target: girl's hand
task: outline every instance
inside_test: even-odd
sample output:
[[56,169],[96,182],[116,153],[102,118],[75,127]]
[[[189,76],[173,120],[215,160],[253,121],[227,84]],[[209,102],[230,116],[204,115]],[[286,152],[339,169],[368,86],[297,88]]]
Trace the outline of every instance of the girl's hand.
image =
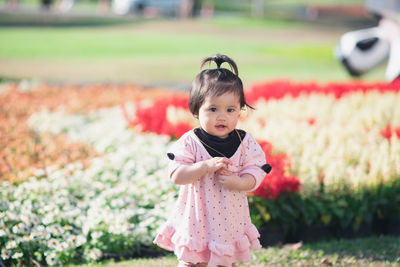
[[225,189],[232,190],[243,191],[247,191],[253,188],[255,188],[254,187],[256,183],[256,179],[250,174],[244,174],[240,176],[233,174],[229,174],[227,175],[221,172],[219,172],[217,179]]
[[221,172],[220,173],[217,178],[217,179],[225,189],[234,190],[242,190],[243,186],[242,180],[239,176],[232,174],[230,174],[226,175],[225,173]]
[[229,164],[230,166],[231,164],[231,163],[229,159],[224,157],[215,157],[205,161],[204,160],[204,164],[207,168],[207,173],[212,173],[224,168],[227,169]]

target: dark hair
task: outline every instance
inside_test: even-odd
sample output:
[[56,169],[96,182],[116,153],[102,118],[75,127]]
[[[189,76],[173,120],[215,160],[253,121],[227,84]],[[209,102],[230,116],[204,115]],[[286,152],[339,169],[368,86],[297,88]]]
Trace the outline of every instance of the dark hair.
[[[238,70],[235,62],[225,55],[217,54],[213,56],[206,58],[201,62],[200,69],[207,63],[216,62],[217,68],[206,69],[201,71],[193,80],[189,98],[189,107],[190,111],[193,115],[197,115],[200,108],[207,96],[219,96],[225,93],[230,92],[236,93],[240,98],[240,107],[242,108],[246,106],[252,109],[255,109],[246,103],[243,88],[243,84],[238,75]],[[228,69],[219,67],[226,62],[233,69],[234,73]]]

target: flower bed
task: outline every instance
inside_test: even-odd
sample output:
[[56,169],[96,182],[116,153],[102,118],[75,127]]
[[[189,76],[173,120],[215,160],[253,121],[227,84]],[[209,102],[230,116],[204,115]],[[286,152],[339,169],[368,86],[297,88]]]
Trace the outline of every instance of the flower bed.
[[[1,256],[7,265],[25,265],[35,263],[57,265],[97,260],[117,256],[131,256],[140,254],[140,248],[150,246],[155,230],[166,218],[167,210],[172,208],[178,189],[166,178],[168,160],[165,154],[171,140],[197,125],[196,121],[186,108],[188,94],[167,92],[163,90],[145,90],[132,86],[97,86],[80,88],[72,86],[59,87],[39,85],[28,89],[21,85],[3,85],[0,93],[2,128],[1,172],[0,211],[0,238]],[[400,213],[400,136],[400,85],[350,83],[346,84],[296,84],[284,81],[254,85],[246,94],[251,104],[257,108],[254,112],[244,112],[239,127],[251,132],[259,141],[273,169],[250,198],[252,217],[257,226],[272,229],[282,228],[288,234],[303,225],[324,225],[342,232],[349,228],[357,231],[366,223],[371,225],[374,220],[396,222]]]
[[[363,224],[371,225],[374,217],[387,218],[398,220],[400,205],[396,204],[389,208],[384,203],[399,203],[400,155],[400,110],[397,103],[400,103],[400,82],[389,84],[381,83],[367,84],[359,82],[343,84],[292,83],[287,81],[277,81],[255,85],[246,93],[248,101],[257,109],[253,112],[244,112],[239,127],[251,132],[261,144],[267,156],[267,160],[273,167],[271,174],[266,176],[261,186],[255,191],[252,199],[253,219],[259,227],[264,226],[274,228],[279,225],[286,231],[295,231],[298,224],[322,224],[334,227],[336,234],[345,231],[358,231]],[[170,99],[154,99],[153,104],[137,111],[135,119],[130,121],[131,126],[144,130],[178,137],[185,131],[195,126],[196,122],[184,104],[188,96],[183,94]],[[151,119],[147,115],[156,107],[161,108]],[[148,127],[149,121],[157,127]]]
[[[158,89],[146,90],[130,85],[113,86],[101,85],[91,85],[79,87],[75,86],[53,86],[42,84],[37,85],[33,84],[21,83],[4,85],[0,94],[0,133],[1,137],[0,142],[0,181],[7,180],[13,182],[21,181],[32,175],[33,170],[55,164],[63,165],[80,160],[84,165],[86,160],[96,154],[90,147],[82,143],[70,143],[63,134],[52,135],[32,130],[27,123],[28,118],[34,113],[44,109],[51,111],[61,110],[68,113],[86,114],[93,110],[116,105],[128,99],[133,100],[146,99],[165,94],[165,90]],[[58,151],[63,151],[62,155]]]
[[[151,246],[155,229],[165,218],[164,212],[174,203],[176,191],[166,177],[167,160],[165,156],[169,138],[152,134],[134,135],[129,128],[118,104],[127,99],[142,99],[165,93],[158,90],[145,91],[131,86],[125,88],[93,87],[80,88],[72,87],[59,88],[43,85],[24,92],[21,87],[6,86],[0,94],[2,108],[7,107],[4,120],[9,126],[12,122],[20,140],[16,143],[11,142],[13,129],[4,127],[5,143],[10,150],[3,149],[2,154],[19,160],[28,157],[33,163],[35,154],[24,145],[28,136],[24,130],[28,129],[41,138],[35,153],[47,155],[45,168],[40,165],[27,171],[25,166],[10,172],[2,172],[2,180],[0,194],[0,237],[1,257],[7,266],[35,264],[63,265],[114,257],[140,255],[143,246]],[[76,151],[81,157],[62,160],[71,150],[71,145],[78,144],[95,151],[88,155],[82,148]],[[57,140],[62,137],[69,139],[64,147]],[[18,105],[25,104],[24,108],[18,112]],[[30,176],[19,177],[20,172]],[[64,104],[67,95],[70,101]]]

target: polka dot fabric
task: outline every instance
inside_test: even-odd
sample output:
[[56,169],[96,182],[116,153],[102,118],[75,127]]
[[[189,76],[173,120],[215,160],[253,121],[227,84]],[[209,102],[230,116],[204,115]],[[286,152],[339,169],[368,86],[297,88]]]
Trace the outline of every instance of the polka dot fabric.
[[[154,243],[165,249],[174,251],[177,256],[178,260],[195,263],[208,262],[208,266],[229,266],[233,263],[239,261],[245,262],[250,261],[250,253],[252,249],[261,248],[258,238],[259,234],[256,227],[251,223],[246,192],[237,191],[224,189],[213,174],[207,174],[191,184],[181,186],[178,199],[174,210],[165,224],[158,229]],[[252,191],[258,187],[266,174],[260,167],[266,163],[264,152],[252,136],[247,132],[242,144],[230,159],[233,164],[229,166],[230,170],[240,174],[248,173],[256,177],[256,184]],[[169,163],[169,176],[182,164],[190,164],[212,158],[191,131],[184,134],[174,145],[171,152],[175,154],[175,159]]]

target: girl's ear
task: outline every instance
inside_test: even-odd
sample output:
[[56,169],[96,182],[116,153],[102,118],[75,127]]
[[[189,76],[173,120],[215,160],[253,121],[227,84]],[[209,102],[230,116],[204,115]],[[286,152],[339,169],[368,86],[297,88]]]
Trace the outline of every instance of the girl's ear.
[[198,114],[193,114],[193,116],[197,119],[199,119]]

